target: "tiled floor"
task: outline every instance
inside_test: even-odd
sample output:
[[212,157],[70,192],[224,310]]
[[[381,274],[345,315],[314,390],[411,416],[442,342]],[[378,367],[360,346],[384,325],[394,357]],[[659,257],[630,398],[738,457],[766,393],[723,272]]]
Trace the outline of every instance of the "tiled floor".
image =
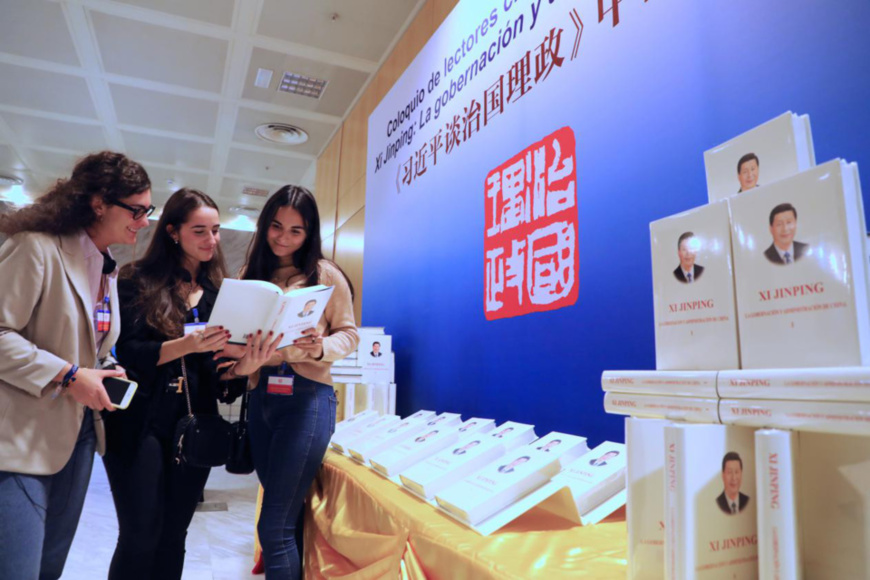
[[[223,468],[212,469],[205,493],[205,502],[226,502],[229,511],[215,512],[197,512],[189,530],[183,580],[229,580],[264,579],[262,575],[254,576],[249,573],[253,565],[254,519],[257,490],[256,475],[241,476],[228,474]],[[63,580],[94,580],[105,579],[117,539],[117,522],[108,482],[101,460],[97,456],[80,524],[63,575]]]

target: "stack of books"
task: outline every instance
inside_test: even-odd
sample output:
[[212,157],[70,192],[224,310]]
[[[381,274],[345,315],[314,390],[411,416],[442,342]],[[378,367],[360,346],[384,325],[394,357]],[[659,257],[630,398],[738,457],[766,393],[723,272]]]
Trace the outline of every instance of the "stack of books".
[[[709,204],[650,223],[655,319],[656,371],[605,371],[602,376],[605,410],[626,416],[630,578],[681,578],[757,578],[799,578],[803,571],[820,573],[816,577],[845,577],[870,567],[861,549],[838,559],[805,549],[821,523],[842,529],[842,505],[829,495],[811,497],[807,491],[819,477],[814,465],[828,462],[838,474],[848,469],[843,448],[828,448],[826,457],[818,457],[818,439],[849,446],[858,466],[868,465],[870,424],[870,292],[866,228],[857,166],[838,158],[816,166],[809,117],[786,113],[704,153]],[[800,533],[798,521],[813,513],[813,530]],[[664,511],[649,500],[664,491]],[[718,515],[710,497],[738,500],[721,503]],[[845,497],[857,498],[845,482],[841,487]],[[864,501],[859,512],[870,520]],[[862,485],[870,485],[870,470]]]
[[373,409],[382,414],[394,414],[396,409],[395,354],[392,349],[392,336],[385,333],[384,327],[359,327],[360,342],[358,348],[346,357],[333,363],[331,373],[339,404],[336,421],[340,421],[364,410]]

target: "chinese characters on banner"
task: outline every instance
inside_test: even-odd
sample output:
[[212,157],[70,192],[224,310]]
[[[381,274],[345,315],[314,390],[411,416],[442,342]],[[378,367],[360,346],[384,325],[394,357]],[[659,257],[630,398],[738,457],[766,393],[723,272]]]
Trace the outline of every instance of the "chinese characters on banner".
[[564,127],[529,147],[488,174],[485,184],[484,282],[484,309],[487,320],[515,317],[533,312],[553,310],[574,304],[578,296],[578,225],[575,136],[570,127]]

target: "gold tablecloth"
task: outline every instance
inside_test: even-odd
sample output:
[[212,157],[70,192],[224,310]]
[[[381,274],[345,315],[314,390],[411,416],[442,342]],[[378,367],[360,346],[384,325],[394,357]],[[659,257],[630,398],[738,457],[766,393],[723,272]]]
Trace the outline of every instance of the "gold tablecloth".
[[305,525],[305,560],[306,578],[356,580],[399,578],[414,580],[477,580],[489,578],[532,579],[625,579],[627,572],[627,533],[623,509],[598,525],[581,527],[537,507],[489,537],[483,537],[353,460],[330,451],[310,493]]

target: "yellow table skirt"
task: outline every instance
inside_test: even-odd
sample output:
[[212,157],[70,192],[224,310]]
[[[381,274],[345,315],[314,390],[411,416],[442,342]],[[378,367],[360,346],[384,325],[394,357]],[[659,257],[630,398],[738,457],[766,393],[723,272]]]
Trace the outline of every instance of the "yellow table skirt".
[[581,527],[537,507],[489,537],[483,537],[353,460],[329,451],[310,493],[305,525],[305,577],[356,580],[394,578],[411,579],[478,580],[486,578],[530,579],[583,578],[597,579],[625,578],[627,573],[626,549],[627,533],[623,510],[599,525]]

